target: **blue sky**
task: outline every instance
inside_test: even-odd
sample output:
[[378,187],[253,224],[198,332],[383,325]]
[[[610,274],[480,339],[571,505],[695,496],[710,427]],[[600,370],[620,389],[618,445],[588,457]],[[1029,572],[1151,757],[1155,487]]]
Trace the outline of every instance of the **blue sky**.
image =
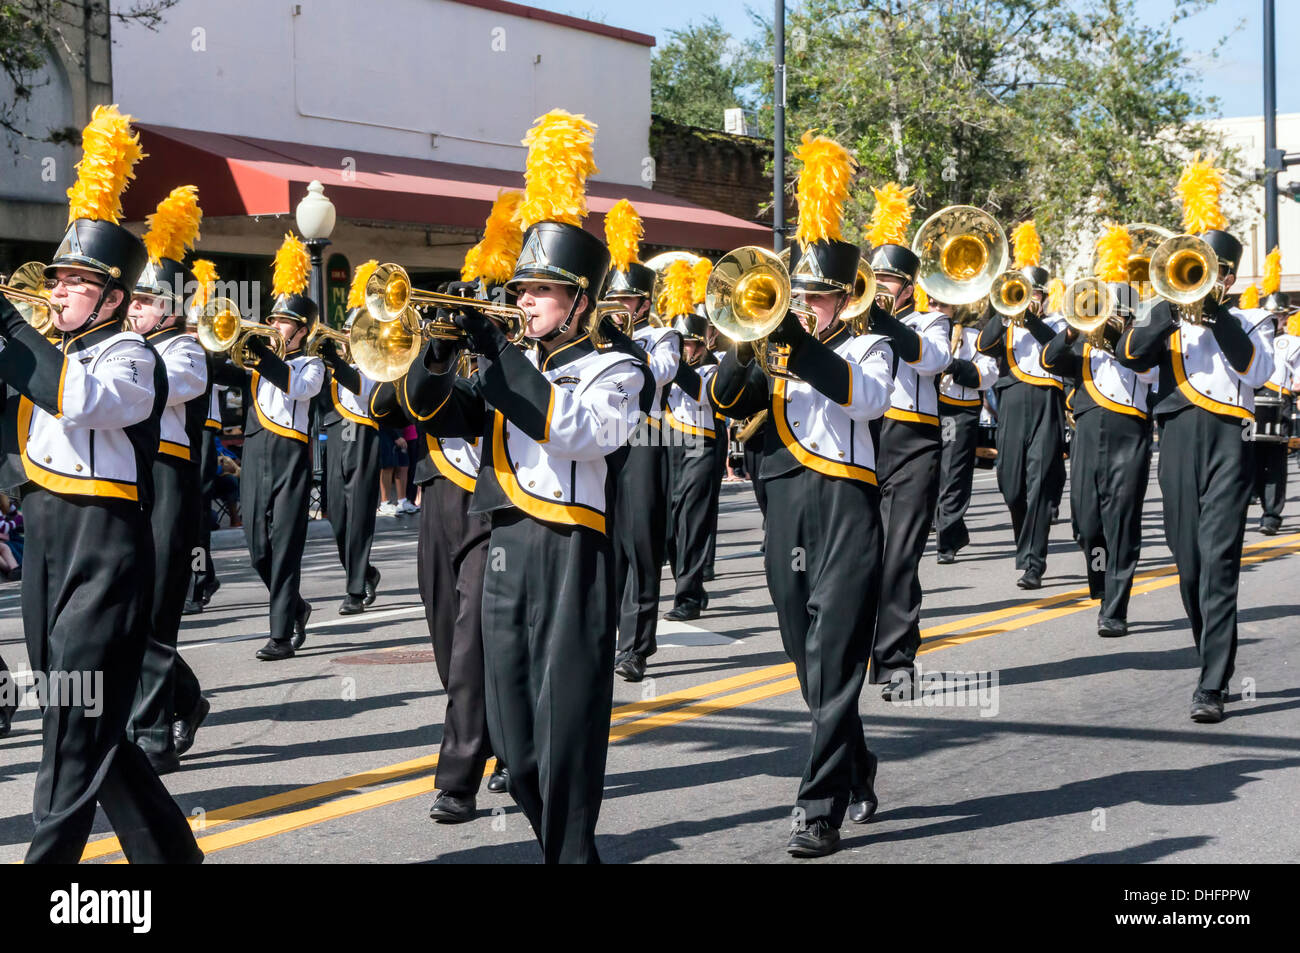
[[[1179,34],[1202,71],[1204,88],[1220,97],[1219,116],[1259,115],[1262,111],[1262,2],[1258,0],[1219,0],[1213,8],[1180,23]],[[775,4],[770,0],[542,0],[530,4],[548,10],[599,20],[608,24],[654,35],[663,43],[668,31],[714,15],[735,35],[748,35],[751,29],[746,7],[753,7],[769,14]],[[1300,113],[1300,19],[1300,1],[1278,0],[1276,32],[1278,39],[1278,111]],[[1174,5],[1172,0],[1137,0],[1140,13],[1152,23],[1168,16]],[[1228,33],[1232,34],[1217,58],[1210,57],[1216,40]],[[1289,50],[1284,42],[1291,38]]]

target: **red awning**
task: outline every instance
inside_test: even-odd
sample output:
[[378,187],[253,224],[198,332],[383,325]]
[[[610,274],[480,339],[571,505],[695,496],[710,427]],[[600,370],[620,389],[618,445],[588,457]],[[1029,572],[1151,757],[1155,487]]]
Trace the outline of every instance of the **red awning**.
[[[205,216],[229,216],[292,213],[312,179],[321,181],[341,218],[452,226],[481,229],[500,188],[523,189],[522,173],[466,165],[142,124],[141,139],[148,158],[137,166],[137,178],[123,196],[126,219],[141,221],[176,184],[197,184]],[[643,218],[645,243],[690,248],[726,250],[747,244],[769,244],[770,229],[651,189],[592,181],[589,185],[587,229],[603,235],[603,214],[620,198],[629,198]]]

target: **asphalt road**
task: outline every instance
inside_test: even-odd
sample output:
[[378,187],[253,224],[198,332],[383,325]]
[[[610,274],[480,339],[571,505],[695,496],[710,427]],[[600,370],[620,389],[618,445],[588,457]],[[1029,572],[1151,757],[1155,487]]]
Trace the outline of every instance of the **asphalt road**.
[[[860,702],[869,743],[880,755],[878,815],[865,827],[845,825],[844,851],[823,861],[793,861],[783,851],[810,723],[776,631],[758,552],[760,521],[748,487],[726,487],[710,608],[697,624],[666,627],[644,684],[615,683],[615,713],[598,843],[606,862],[1290,862],[1300,855],[1300,658],[1295,553],[1300,547],[1297,473],[1282,534],[1263,538],[1253,507],[1240,594],[1241,640],[1228,719],[1216,726],[1193,724],[1186,715],[1198,668],[1165,546],[1154,474],[1144,515],[1145,545],[1126,639],[1100,640],[1066,509],[1054,529],[1044,589],[1030,594],[1016,589],[1009,524],[990,471],[979,471],[970,518],[974,541],[953,566],[936,565],[932,540],[923,563],[922,673],[979,673],[977,687],[892,705],[868,687]],[[374,560],[384,574],[378,603],[359,618],[336,615],[343,579],[330,538],[314,535],[304,557],[304,595],[316,606],[305,649],[286,663],[258,663],[252,654],[266,637],[266,593],[235,546],[216,553],[223,586],[206,613],[185,620],[181,649],[200,677],[213,709],[191,753],[165,782],[192,819],[209,863],[346,862],[536,862],[541,858],[527,823],[506,795],[480,794],[481,819],[461,826],[436,825],[427,818],[445,701],[432,661],[414,574],[415,531],[410,517],[382,519]],[[38,712],[26,709],[0,747],[0,861],[20,860],[32,830],[30,808],[40,748]],[[0,651],[16,672],[26,668],[16,584],[0,587]],[[86,858],[104,862],[123,859],[101,813]]]

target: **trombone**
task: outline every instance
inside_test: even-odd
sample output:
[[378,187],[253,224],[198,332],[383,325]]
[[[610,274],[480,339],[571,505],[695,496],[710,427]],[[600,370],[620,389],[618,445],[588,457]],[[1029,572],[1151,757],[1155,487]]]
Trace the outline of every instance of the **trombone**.
[[1033,303],[1033,290],[1027,278],[1019,271],[1009,270],[1003,272],[993,279],[988,294],[991,306],[1006,319],[1008,324],[1015,327],[1024,327],[1024,316]]
[[720,258],[709,277],[705,297],[705,310],[709,321],[725,336],[736,342],[753,342],[756,355],[762,358],[761,366],[772,378],[798,380],[788,369],[789,347],[767,341],[768,337],[783,321],[787,312],[792,311],[800,316],[811,333],[816,333],[816,316],[811,310],[791,304],[790,275],[780,256],[762,247],[753,245],[739,247]]
[[1114,292],[1106,282],[1097,277],[1085,277],[1074,282],[1068,286],[1064,294],[1063,304],[1064,318],[1068,325],[1079,333],[1091,347],[1105,351],[1113,355],[1118,341],[1124,329],[1124,322],[1117,310],[1118,300]]
[[1003,229],[989,213],[973,206],[957,205],[938,210],[923,223],[913,239],[912,250],[919,259],[917,282],[931,298],[954,306],[974,303],[989,293],[995,278],[1007,269],[1009,246]]
[[0,287],[0,293],[13,303],[25,321],[44,336],[49,337],[55,332],[54,315],[62,311],[63,306],[50,301],[49,293],[44,286],[44,264],[33,261],[19,266]]
[[1154,293],[1169,301],[1177,309],[1180,319],[1191,324],[1207,324],[1213,322],[1203,314],[1205,300],[1212,295],[1215,301],[1223,300],[1224,288],[1219,278],[1220,267],[1217,255],[1205,241],[1193,235],[1181,234],[1170,238],[1161,243],[1152,254],[1150,260],[1150,278]]
[[[366,310],[379,322],[406,320],[410,331],[415,332],[421,327],[410,322],[415,313],[431,307],[442,308],[452,312],[465,308],[473,308],[503,322],[508,337],[515,343],[523,338],[527,316],[521,307],[479,299],[413,288],[406,270],[394,263],[386,263],[378,266],[367,281],[365,292]],[[464,333],[450,321],[435,317],[432,322],[435,326],[427,336],[448,339],[464,339]]]
[[318,321],[316,326],[308,336],[305,346],[305,353],[310,356],[320,357],[325,341],[333,341],[340,357],[344,363],[352,364],[350,341],[347,333],[333,329]]
[[228,298],[218,297],[209,300],[195,316],[198,340],[207,352],[218,354],[228,353],[232,363],[241,370],[256,369],[260,359],[247,350],[247,345],[253,337],[266,337],[276,357],[283,359],[286,352],[284,337],[278,329],[242,318],[236,304]]

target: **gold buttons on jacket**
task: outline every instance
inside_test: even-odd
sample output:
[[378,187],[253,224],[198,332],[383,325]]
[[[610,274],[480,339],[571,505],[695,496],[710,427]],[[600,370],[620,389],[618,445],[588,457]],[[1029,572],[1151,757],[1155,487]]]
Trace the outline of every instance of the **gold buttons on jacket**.
[[48,455],[44,456],[44,461],[47,465],[48,464],[52,462],[52,457]]
[[82,472],[84,466],[80,464],[76,464],[75,467],[75,471],[78,472]]
[[535,487],[535,481],[529,481],[528,485],[530,489]]
[[801,424],[800,423],[799,421],[793,421],[792,424],[793,427],[797,427]]
[[556,490],[553,495],[557,498],[562,498],[562,491],[560,490]]
[[818,450],[818,445],[815,441],[810,443],[810,448],[814,450]]

